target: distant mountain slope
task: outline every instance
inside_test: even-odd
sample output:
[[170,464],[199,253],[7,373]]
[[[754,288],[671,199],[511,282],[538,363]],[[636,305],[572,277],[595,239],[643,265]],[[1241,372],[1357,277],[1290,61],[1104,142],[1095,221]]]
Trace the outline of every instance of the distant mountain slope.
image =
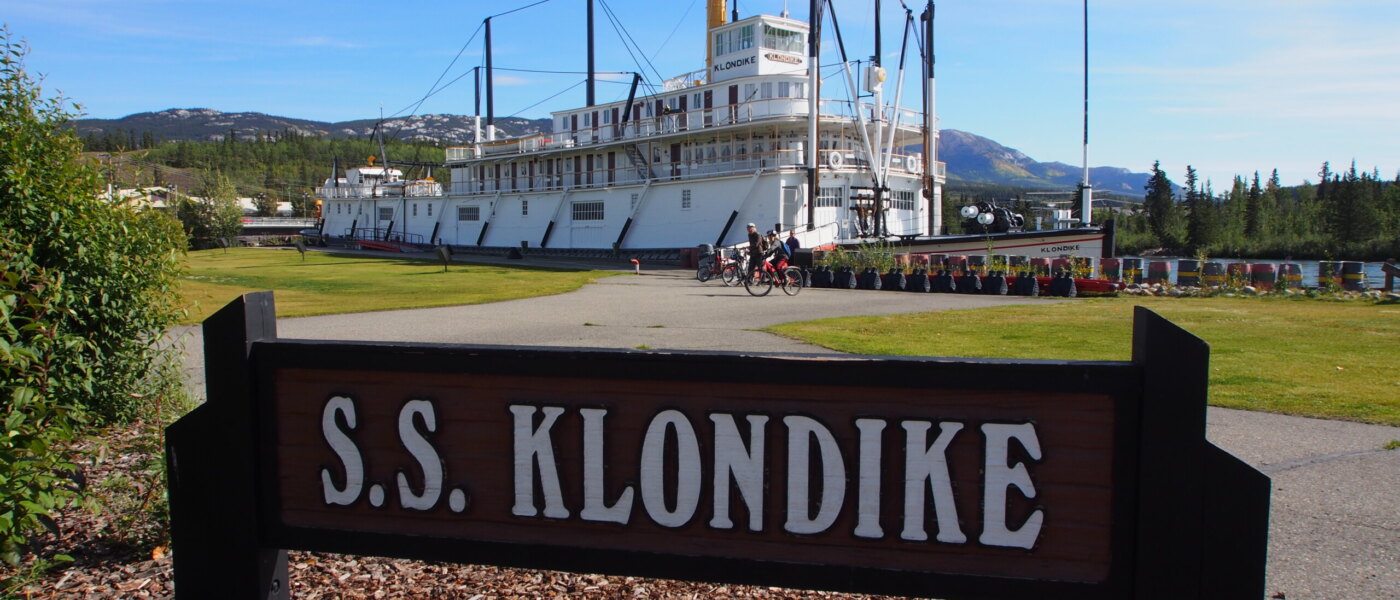
[[[156,112],[134,114],[120,119],[81,119],[73,122],[79,137],[98,136],[118,131],[137,137],[148,131],[158,140],[191,140],[220,141],[232,134],[243,140],[254,140],[260,136],[287,130],[304,135],[340,138],[368,138],[374,130],[377,120],[369,119],[331,123],[274,116],[256,112],[226,113],[209,109],[170,109]],[[947,163],[951,182],[979,183],[1034,188],[1073,189],[1082,176],[1080,167],[1057,162],[1038,162],[1021,152],[984,137],[958,130],[948,129],[941,132],[939,159]],[[473,121],[469,116],[436,114],[386,120],[384,128],[392,138],[458,145],[471,141]],[[1090,168],[1091,180],[1097,191],[1140,198],[1149,175],[1107,166]],[[525,119],[509,117],[496,119],[497,126],[509,136],[552,131],[551,119]]]
[[[311,136],[327,136],[335,138],[369,137],[379,120],[369,119],[333,123],[274,116],[256,112],[228,113],[210,109],[170,109],[157,112],[139,113],[116,119],[78,119],[73,124],[78,136],[101,135],[118,130],[138,136],[148,131],[157,139],[173,141],[185,140],[222,141],[232,133],[242,140],[253,140],[262,135],[289,131]],[[469,142],[472,136],[473,118],[459,115],[419,115],[411,117],[386,120],[384,127],[392,138],[449,144]],[[548,130],[551,119],[533,120],[509,117],[496,119],[496,126],[508,135],[522,135]]]
[[[1018,150],[1004,146],[990,139],[956,129],[945,129],[940,132],[939,159],[947,164],[948,177],[953,183],[958,181],[1047,188],[1072,189],[1082,180],[1082,167],[1058,162],[1038,162]],[[1090,180],[1096,191],[1136,197],[1141,197],[1150,174],[1133,172],[1119,167],[1090,167]]]

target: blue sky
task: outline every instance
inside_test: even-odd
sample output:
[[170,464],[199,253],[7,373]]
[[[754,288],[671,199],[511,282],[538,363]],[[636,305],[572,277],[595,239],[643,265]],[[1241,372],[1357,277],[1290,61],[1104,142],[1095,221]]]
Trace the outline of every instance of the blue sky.
[[[1156,159],[1178,183],[1189,163],[1225,192],[1233,175],[1278,168],[1285,184],[1314,179],[1323,160],[1344,166],[1351,161],[1393,179],[1400,164],[1400,19],[1400,3],[1393,0],[1090,0],[1091,90],[1090,163],[1147,171]],[[484,17],[527,4],[532,0],[394,3],[165,0],[7,0],[0,20],[32,47],[27,67],[44,77],[44,87],[82,104],[88,116],[106,118],[169,108],[208,108],[331,121],[393,115],[418,102],[463,48]],[[938,111],[942,126],[986,136],[1040,160],[1081,163],[1081,0],[946,0],[937,6]],[[703,67],[705,0],[601,0],[597,10],[598,70],[637,71],[601,8],[606,1],[661,75],[668,77]],[[583,71],[584,0],[554,0],[492,21],[497,68]],[[546,100],[581,80],[583,75],[499,71],[495,114],[534,117],[583,103],[583,86]],[[873,12],[868,1],[836,0],[839,20],[852,58],[872,53]],[[427,99],[416,112],[470,114],[474,108],[469,77]],[[896,62],[903,15],[898,0],[883,0],[886,66]],[[445,76],[450,80],[484,61],[479,33]],[[781,12],[782,0],[742,0],[741,15]],[[599,101],[624,98],[624,83],[599,83]],[[806,19],[807,1],[789,1],[793,18]],[[913,106],[919,97],[911,70],[905,104]],[[824,53],[824,64],[836,60],[833,47]]]

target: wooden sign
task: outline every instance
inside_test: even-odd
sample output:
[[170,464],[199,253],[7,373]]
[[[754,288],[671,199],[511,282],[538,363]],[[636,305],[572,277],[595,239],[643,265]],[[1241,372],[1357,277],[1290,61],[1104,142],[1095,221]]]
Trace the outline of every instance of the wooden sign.
[[276,339],[270,294],[248,295],[205,322],[210,402],[169,428],[169,451],[177,594],[181,597],[284,597],[286,548],[831,590],[945,597],[1171,598],[1262,596],[1269,479],[1204,441],[1205,345],[1144,309],[1137,314],[1133,363],[910,358],[751,356],[434,345],[364,344]]

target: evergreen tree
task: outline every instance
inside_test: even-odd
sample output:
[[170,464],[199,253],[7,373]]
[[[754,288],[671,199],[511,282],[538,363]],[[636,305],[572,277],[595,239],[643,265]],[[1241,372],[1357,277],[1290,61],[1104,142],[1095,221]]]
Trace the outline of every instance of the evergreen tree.
[[1208,252],[1215,242],[1216,218],[1213,202],[1208,191],[1200,189],[1198,175],[1193,166],[1188,165],[1185,181],[1186,192],[1187,224],[1186,241],[1190,250],[1195,253]]
[[1252,181],[1248,190],[1245,204],[1244,237],[1250,241],[1258,241],[1264,233],[1264,195],[1260,183],[1259,171],[1255,171]]
[[1174,185],[1165,172],[1160,169],[1160,161],[1155,161],[1152,170],[1152,174],[1145,187],[1144,209],[1147,213],[1150,228],[1160,245],[1170,248],[1179,246],[1180,240],[1177,234],[1180,216],[1175,204]]

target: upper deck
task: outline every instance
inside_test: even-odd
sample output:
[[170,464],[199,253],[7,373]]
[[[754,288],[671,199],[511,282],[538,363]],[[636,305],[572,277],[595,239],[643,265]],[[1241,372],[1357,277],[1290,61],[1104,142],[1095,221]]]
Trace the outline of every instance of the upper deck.
[[[692,136],[700,132],[719,132],[759,125],[806,122],[809,112],[806,77],[790,75],[751,76],[721,83],[695,85],[635,100],[624,124],[624,102],[609,103],[587,108],[554,113],[554,132],[448,148],[445,161],[450,165],[522,154],[548,153],[592,146],[657,141],[667,138]],[[876,112],[875,104],[822,98],[817,104],[821,122],[850,127],[857,122],[856,109],[870,115]],[[900,108],[886,126],[898,123],[900,130],[895,147],[921,143],[923,113]]]

